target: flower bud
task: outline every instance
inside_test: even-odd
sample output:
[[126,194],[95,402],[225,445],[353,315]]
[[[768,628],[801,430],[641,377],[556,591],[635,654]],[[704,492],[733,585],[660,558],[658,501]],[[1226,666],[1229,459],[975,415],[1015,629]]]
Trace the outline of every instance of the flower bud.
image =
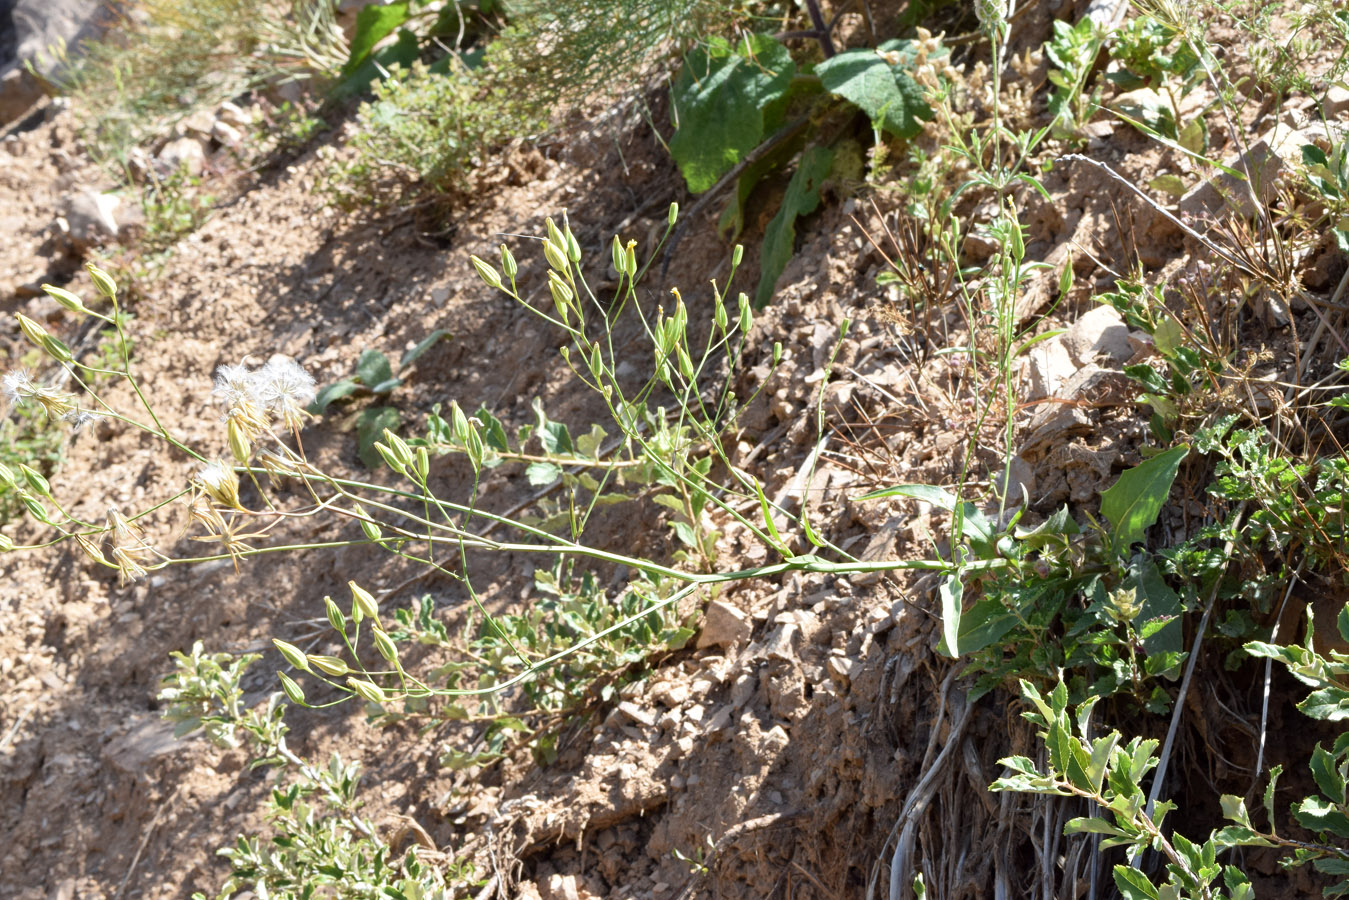
[[30,490],[39,495],[49,497],[51,496],[49,483],[45,477],[27,465],[20,463],[19,468]]
[[87,314],[89,311],[80,298],[68,290],[44,283],[41,288],[65,309],[80,314]]
[[337,657],[326,655],[308,655],[308,661],[313,667],[330,676],[339,676],[346,675],[350,670],[343,660]]
[[324,598],[327,617],[330,624],[335,630],[342,634],[345,634],[345,617],[341,610],[329,595]]
[[670,205],[667,218],[669,226],[672,227],[676,224],[678,218],[679,208],[679,204],[673,201]]
[[380,628],[377,627],[372,630],[372,640],[377,650],[386,661],[393,663],[397,661],[398,654],[397,649],[391,638]]
[[367,617],[378,621],[378,607],[372,595],[353,581],[349,581],[349,587],[353,596],[353,610],[352,617],[358,623],[363,618]]
[[518,265],[513,255],[504,243],[500,246],[502,261],[502,270],[508,279],[514,282],[518,273]]
[[368,681],[349,677],[348,683],[354,692],[368,702],[377,703],[385,703],[385,696],[382,690],[374,684]]
[[273,644],[285,659],[289,663],[296,668],[307,672],[311,671],[305,654],[297,647],[287,642],[277,639],[273,639]]
[[550,240],[545,240],[544,245],[544,249],[545,257],[549,265],[554,269],[560,271],[566,271],[568,268],[568,261],[562,246]]
[[115,282],[108,273],[89,262],[85,267],[91,279],[102,296],[111,300],[115,300],[117,288]]
[[283,672],[278,672],[278,677],[281,683],[283,691],[290,700],[297,705],[306,706],[308,705],[303,691],[296,682]]
[[475,255],[469,257],[472,264],[481,279],[490,287],[499,290],[503,289],[503,285],[499,274],[490,264]]
[[618,236],[615,235],[611,244],[612,264],[615,272],[621,275],[626,274],[626,255],[622,245]]

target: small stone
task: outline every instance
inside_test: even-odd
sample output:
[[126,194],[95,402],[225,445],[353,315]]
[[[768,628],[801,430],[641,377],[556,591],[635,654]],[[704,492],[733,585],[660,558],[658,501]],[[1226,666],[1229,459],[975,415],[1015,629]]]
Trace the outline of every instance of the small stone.
[[185,136],[167,143],[157,156],[159,163],[170,172],[181,170],[194,177],[199,176],[204,169],[206,156],[205,148],[199,138]]
[[1064,344],[1061,336],[1041,342],[1032,347],[1029,352],[1027,370],[1029,385],[1024,399],[1028,401],[1038,400],[1054,396],[1062,385],[1077,370],[1072,358]]
[[696,646],[701,649],[714,646],[729,647],[748,641],[752,631],[751,626],[741,611],[721,600],[714,600],[709,603],[704,616],[702,632]]
[[1096,361],[1098,356],[1104,355],[1117,364],[1127,362],[1134,354],[1130,344],[1128,328],[1120,314],[1114,307],[1102,304],[1095,307],[1079,318],[1061,337],[1064,347],[1077,366],[1083,366]]
[[829,657],[826,666],[831,680],[843,687],[847,687],[851,683],[852,674],[857,665],[856,661],[844,656],[833,655]]
[[636,722],[648,728],[654,726],[656,720],[652,714],[631,702],[625,701],[618,704],[617,709],[626,716]]
[[224,121],[216,121],[211,128],[211,136],[221,144],[228,147],[235,147],[243,142],[243,134],[240,129]]
[[83,189],[68,198],[64,205],[62,217],[67,224],[69,237],[78,250],[99,245],[118,236],[119,228],[115,214],[122,200],[112,193],[102,193],[89,189]]

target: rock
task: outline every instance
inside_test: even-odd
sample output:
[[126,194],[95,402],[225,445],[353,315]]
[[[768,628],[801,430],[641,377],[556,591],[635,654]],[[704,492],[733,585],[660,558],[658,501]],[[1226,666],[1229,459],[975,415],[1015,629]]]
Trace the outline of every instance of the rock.
[[[1010,464],[1005,468],[1000,467],[992,473],[995,494],[1005,496],[1005,506],[1008,511],[1026,502],[1033,502],[1035,486],[1034,468],[1020,454],[1012,457]],[[1007,486],[1004,493],[1003,482],[1006,477]]]
[[1344,112],[1349,111],[1349,89],[1337,83],[1331,86],[1327,91],[1322,104],[1322,112],[1327,120],[1338,119]]
[[1028,390],[1024,397],[1025,400],[1032,401],[1055,396],[1062,385],[1075,373],[1077,368],[1061,336],[1041,342],[1031,348],[1028,355]]
[[0,126],[19,119],[43,96],[44,92],[39,82],[26,69],[19,66],[12,66],[0,76]]
[[63,204],[62,219],[65,223],[69,237],[77,249],[83,249],[116,239],[120,231],[115,213],[121,204],[121,198],[111,193],[84,189],[66,198]]
[[157,156],[158,163],[169,172],[184,170],[191,176],[195,177],[200,175],[204,169],[206,157],[205,148],[200,138],[185,136],[168,142]]
[[1196,185],[1179,200],[1178,207],[1183,217],[1195,219],[1220,215],[1226,206],[1244,218],[1253,215],[1252,196],[1264,206],[1272,199],[1286,162],[1300,160],[1302,146],[1309,144],[1330,144],[1334,140],[1323,123],[1315,122],[1297,131],[1278,125],[1252,144],[1246,151],[1224,161],[1224,166],[1233,171],[1249,175],[1251,183],[1224,172],[1214,178]]
[[703,627],[696,646],[700,649],[711,647],[728,647],[743,643],[749,639],[753,628],[740,610],[720,600],[714,600],[709,603],[704,616]]
[[243,134],[240,129],[223,121],[217,121],[212,125],[211,136],[222,144],[228,147],[238,146],[243,140]]
[[217,120],[234,128],[242,130],[247,128],[252,123],[250,114],[237,105],[229,101],[224,101],[217,110]]
[[853,672],[857,667],[857,661],[844,656],[833,655],[829,657],[826,667],[831,679],[841,687],[846,688],[850,683]]
[[211,113],[205,110],[197,110],[177,123],[175,130],[180,136],[195,136],[199,138],[207,138],[211,136],[215,120]]
[[172,753],[186,746],[174,737],[174,724],[156,717],[146,717],[123,736],[111,741],[103,751],[104,757],[113,768],[130,775],[144,776],[150,763],[158,758]]
[[1064,347],[1077,366],[1084,366],[1097,360],[1098,355],[1105,354],[1115,363],[1122,364],[1130,359],[1134,352],[1130,344],[1128,328],[1119,312],[1111,306],[1101,304],[1095,307],[1079,318],[1061,337]]
[[55,69],[57,61],[49,51],[53,46],[64,45],[75,58],[84,39],[100,36],[112,18],[114,10],[100,0],[12,0],[0,4],[8,9],[13,28],[12,34],[0,34],[0,47],[10,46],[13,50],[0,56],[0,126],[20,118],[44,94],[40,81],[27,72],[25,63],[31,62],[39,75],[47,75]]

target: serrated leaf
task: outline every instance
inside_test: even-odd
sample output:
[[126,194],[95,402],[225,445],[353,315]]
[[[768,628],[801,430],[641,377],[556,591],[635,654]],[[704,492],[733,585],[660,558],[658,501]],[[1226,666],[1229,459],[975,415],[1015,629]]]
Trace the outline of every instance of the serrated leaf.
[[483,427],[481,431],[484,444],[490,449],[500,452],[509,452],[508,438],[503,423],[483,406],[474,414]]
[[669,143],[670,151],[693,194],[704,192],[763,141],[766,129],[765,108],[785,94],[797,69],[785,47],[769,35],[750,35],[733,46],[722,38],[714,38],[688,55],[673,88],[672,97],[678,128]]
[[1340,774],[1336,759],[1318,743],[1314,750],[1309,764],[1311,771],[1319,789],[1332,803],[1343,806],[1345,802],[1346,785],[1344,777]]
[[1116,865],[1113,870],[1113,876],[1115,883],[1125,900],[1158,900],[1158,893],[1156,888],[1143,873],[1129,866],[1121,865]]
[[755,296],[755,307],[762,308],[771,300],[778,279],[784,270],[794,251],[797,217],[813,212],[819,206],[821,186],[829,174],[834,156],[832,149],[817,146],[811,148],[804,153],[788,185],[779,210],[766,228],[761,255],[761,275]]
[[1309,717],[1327,721],[1341,721],[1349,719],[1349,692],[1339,688],[1326,688],[1313,692],[1296,706]]
[[1307,797],[1293,807],[1293,816],[1301,826],[1315,832],[1330,833],[1341,838],[1349,838],[1349,819],[1342,809],[1318,797]]
[[815,70],[827,90],[851,102],[864,112],[880,129],[901,138],[914,137],[921,129],[923,121],[933,118],[933,112],[924,99],[924,90],[911,76],[905,67],[912,59],[912,45],[910,41],[892,40],[882,44],[876,49],[860,49],[844,51],[816,65]]
[[1064,834],[1093,833],[1117,836],[1127,836],[1127,833],[1121,830],[1105,819],[1097,817],[1081,817],[1070,820],[1064,827]]
[[1182,444],[1123,473],[1115,484],[1101,494],[1101,513],[1114,527],[1112,541],[1115,552],[1122,555],[1135,543],[1143,540],[1146,529],[1155,523],[1162,506],[1168,496],[1180,464],[1189,452],[1189,446]]
[[546,416],[541,398],[535,398],[532,404],[532,408],[537,418],[537,425],[535,431],[545,452],[552,454],[560,454],[571,455],[576,451],[570,433],[564,424],[552,421]]
[[558,480],[562,475],[562,469],[555,464],[548,462],[535,462],[526,467],[526,476],[530,485],[534,487],[541,487],[549,485]]

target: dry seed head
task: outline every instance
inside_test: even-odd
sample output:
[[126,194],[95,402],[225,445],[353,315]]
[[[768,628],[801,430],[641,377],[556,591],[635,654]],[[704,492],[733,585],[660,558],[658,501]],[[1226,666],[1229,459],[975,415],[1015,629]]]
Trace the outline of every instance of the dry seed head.
[[266,410],[274,415],[290,430],[297,431],[302,427],[309,414],[306,409],[316,397],[316,381],[292,358],[278,354],[271,357],[265,366],[251,374],[257,385],[256,390]]
[[118,569],[122,584],[137,580],[147,574],[147,567],[158,555],[151,545],[145,540],[143,531],[139,526],[122,515],[117,508],[111,507],[107,514],[107,528],[110,534],[110,551],[114,567]]
[[222,506],[234,509],[242,509],[239,498],[239,480],[234,468],[218,458],[199,469],[193,482],[211,499]]

